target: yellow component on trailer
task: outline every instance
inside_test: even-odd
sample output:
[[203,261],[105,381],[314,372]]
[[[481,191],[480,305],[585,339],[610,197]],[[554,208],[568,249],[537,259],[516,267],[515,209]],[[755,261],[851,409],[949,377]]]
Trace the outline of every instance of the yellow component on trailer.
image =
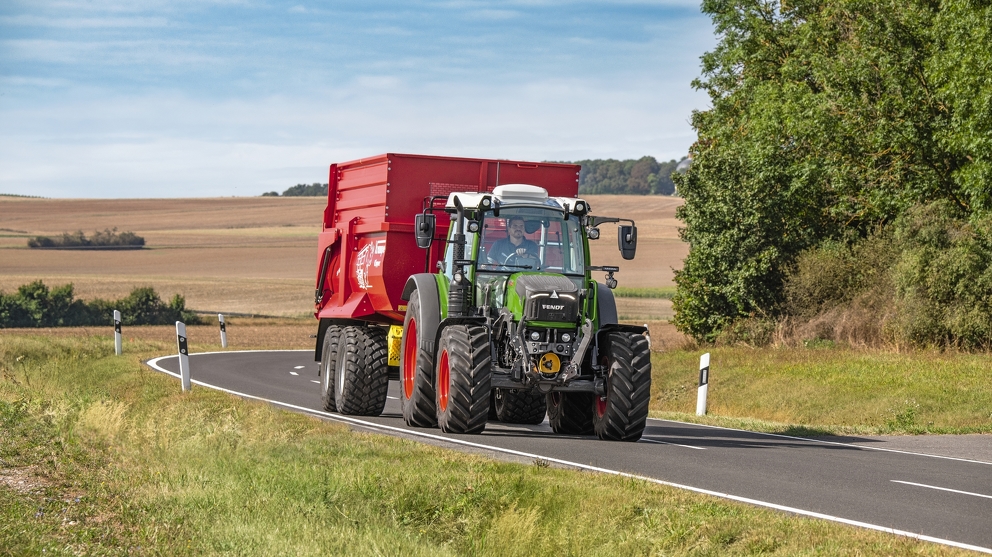
[[401,342],[403,330],[403,326],[391,325],[387,334],[388,358],[387,366],[400,366],[400,358]]

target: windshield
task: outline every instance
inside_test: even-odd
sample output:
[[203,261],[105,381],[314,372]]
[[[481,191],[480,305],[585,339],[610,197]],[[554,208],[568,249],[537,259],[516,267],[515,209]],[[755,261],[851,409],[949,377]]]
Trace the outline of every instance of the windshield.
[[490,212],[485,213],[482,225],[478,267],[480,271],[509,271],[530,270],[569,274],[584,274],[584,259],[582,239],[577,218],[564,220],[562,212],[544,208],[530,207],[502,208],[498,218]]

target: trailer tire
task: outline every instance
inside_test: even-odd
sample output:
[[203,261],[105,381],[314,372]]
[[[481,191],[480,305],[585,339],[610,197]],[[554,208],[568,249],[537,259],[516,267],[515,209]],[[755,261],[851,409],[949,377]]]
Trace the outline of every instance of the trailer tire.
[[505,423],[526,424],[539,424],[543,422],[547,411],[546,400],[546,395],[536,390],[508,389],[497,388],[493,389],[494,393],[493,397],[496,416],[498,420]]
[[338,338],[338,351],[336,360],[334,384],[335,388],[335,406],[339,413],[349,415],[376,416],[381,414],[385,405],[388,382],[388,350],[385,330],[379,327],[349,326],[341,328]]
[[651,383],[651,370],[650,351],[647,340],[643,335],[620,332],[608,334],[606,350],[602,351],[607,372],[605,396],[593,396],[593,419],[595,432],[601,440],[636,441],[641,437],[646,424]]
[[435,371],[437,421],[442,432],[472,434],[482,432],[486,425],[490,408],[491,386],[491,377],[489,335],[486,327],[477,325],[452,325],[443,329],[440,340]]
[[413,427],[435,427],[437,423],[434,382],[434,353],[425,347],[425,339],[421,338],[425,331],[421,325],[427,321],[423,313],[419,290],[414,290],[410,296],[404,321],[404,328],[401,343],[400,376],[400,396],[402,413],[406,424]]
[[320,362],[321,380],[321,397],[323,409],[328,412],[336,412],[335,397],[334,380],[336,372],[336,367],[340,328],[335,325],[327,326],[324,336]]
[[576,392],[551,392],[546,395],[546,402],[548,419],[553,431],[558,434],[590,435],[594,432],[593,423],[592,408],[594,396],[592,393]]

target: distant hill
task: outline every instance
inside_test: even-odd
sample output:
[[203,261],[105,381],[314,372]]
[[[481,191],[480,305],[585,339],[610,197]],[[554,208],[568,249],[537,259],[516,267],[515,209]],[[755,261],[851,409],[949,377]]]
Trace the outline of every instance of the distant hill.
[[[561,161],[570,164],[578,164],[582,166],[580,174],[579,192],[583,194],[676,195],[676,188],[670,176],[681,161],[672,160],[659,163],[654,157],[646,156],[639,159],[618,160],[614,159],[594,159],[571,162]],[[289,188],[281,194],[275,191],[265,193],[261,196],[281,196],[285,197],[308,196],[327,196],[328,184],[314,183],[309,185],[299,184]]]

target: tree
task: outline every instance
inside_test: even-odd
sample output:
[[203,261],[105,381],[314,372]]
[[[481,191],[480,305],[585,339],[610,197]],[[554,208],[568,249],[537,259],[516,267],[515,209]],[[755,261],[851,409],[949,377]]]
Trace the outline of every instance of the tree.
[[691,150],[693,165],[689,173],[675,179],[686,202],[678,214],[685,224],[681,237],[691,246],[684,268],[676,274],[675,323],[680,329],[702,339],[713,339],[729,322],[753,315],[775,316],[780,310],[784,275],[800,253],[827,240],[855,241],[890,223],[914,207],[945,199],[963,215],[990,207],[992,87],[986,78],[992,67],[989,8],[964,0],[941,3],[924,1],[802,0],[786,3],[765,0],[705,0],[702,9],[711,16],[721,41],[703,57],[702,76],[693,85],[709,94],[713,107],[691,117],[699,138]]

